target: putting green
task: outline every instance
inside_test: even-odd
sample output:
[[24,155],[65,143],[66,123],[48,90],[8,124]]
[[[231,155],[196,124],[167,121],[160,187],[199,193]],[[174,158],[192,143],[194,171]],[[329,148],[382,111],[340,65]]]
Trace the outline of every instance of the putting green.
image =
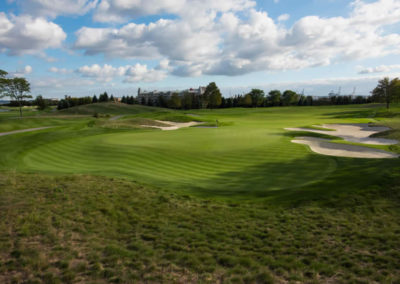
[[217,129],[195,128],[181,129],[177,131],[155,131],[116,133],[64,140],[36,147],[27,152],[23,159],[24,165],[31,169],[52,172],[108,174],[123,176],[167,187],[171,185],[188,190],[212,190],[224,194],[245,191],[256,191],[277,190],[285,188],[297,187],[322,179],[335,169],[335,160],[311,153],[302,146],[291,144],[289,138],[278,134],[267,127],[239,127],[232,126]]

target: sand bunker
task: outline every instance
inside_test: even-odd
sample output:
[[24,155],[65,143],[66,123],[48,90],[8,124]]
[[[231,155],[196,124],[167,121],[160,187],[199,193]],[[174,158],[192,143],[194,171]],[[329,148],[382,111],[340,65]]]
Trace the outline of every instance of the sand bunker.
[[334,131],[303,128],[287,128],[284,130],[297,131],[304,131],[334,136],[342,138],[347,141],[351,142],[367,144],[380,145],[393,145],[398,143],[398,141],[390,139],[376,138],[370,137],[371,135],[385,131],[390,130],[389,128],[385,127],[370,126],[367,124],[324,124],[321,128],[334,129]]
[[[298,137],[291,141],[295,143],[308,145],[311,149],[313,151],[317,153],[332,156],[347,157],[360,158],[396,158],[400,155],[388,151],[355,145],[342,144],[329,142],[331,140],[311,137]],[[328,125],[323,125],[322,128],[334,129],[334,131],[303,128],[287,128],[284,130],[297,131],[304,131],[340,137],[347,141],[366,144],[381,145],[390,145],[397,144],[399,141],[388,139],[370,137],[370,135],[389,130],[387,127],[379,127],[373,126],[371,127],[367,124],[330,124]]]
[[143,125],[140,126],[144,127],[156,128],[167,131],[172,130],[176,130],[180,128],[182,128],[194,126],[202,124],[202,122],[193,122],[195,121],[183,123],[166,121],[155,120],[156,122],[164,124],[169,126],[159,126]]
[[389,152],[383,150],[377,149],[354,145],[343,144],[333,143],[326,139],[310,137],[298,137],[291,142],[295,143],[309,145],[312,151],[320,154],[332,156],[346,157],[359,158],[395,158],[399,157],[399,155]]

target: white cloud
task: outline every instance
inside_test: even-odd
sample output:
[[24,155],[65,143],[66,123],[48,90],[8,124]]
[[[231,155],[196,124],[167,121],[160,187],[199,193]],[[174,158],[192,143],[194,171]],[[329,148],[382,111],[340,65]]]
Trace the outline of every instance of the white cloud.
[[127,70],[126,75],[124,82],[128,83],[139,82],[153,82],[160,81],[166,78],[167,75],[165,71],[161,70],[153,69],[148,69],[146,65],[137,64],[133,66],[132,66]]
[[72,72],[72,70],[64,68],[51,67],[50,69],[49,67],[49,71],[53,73],[62,74],[68,74]]
[[83,15],[96,7],[98,0],[15,0],[22,8],[24,12],[30,15],[43,16],[55,18],[59,15]]
[[130,19],[149,15],[174,14],[192,21],[201,21],[208,17],[206,16],[217,12],[223,12],[243,10],[255,6],[255,1],[249,0],[220,0],[216,1],[212,0],[101,0],[94,14],[94,20],[102,22],[125,22]]
[[61,46],[66,37],[66,35],[60,26],[43,18],[35,18],[26,15],[18,16],[11,15],[9,18],[5,13],[0,12],[0,51],[8,53],[12,55],[31,54],[43,54],[43,50],[50,48],[57,48]]
[[358,73],[361,74],[381,73],[384,73],[389,72],[393,70],[400,69],[400,64],[396,65],[382,65],[374,67],[370,67],[366,68],[362,67],[357,68],[359,69]]
[[318,16],[308,16],[300,19],[287,29],[279,23],[288,19],[288,15],[282,15],[276,22],[265,12],[253,10],[253,1],[242,0],[206,1],[209,5],[199,5],[204,1],[197,0],[189,2],[185,0],[165,1],[159,6],[155,5],[156,0],[146,2],[122,0],[103,0],[96,12],[99,18],[102,10],[107,11],[109,19],[117,18],[121,21],[128,19],[128,15],[135,16],[162,13],[172,13],[178,17],[170,20],[161,19],[150,24],[127,24],[119,28],[93,28],[83,27],[76,34],[75,48],[84,50],[86,54],[103,54],[110,57],[127,58],[143,58],[158,59],[165,58],[172,73],[181,76],[199,76],[204,74],[219,75],[239,75],[262,70],[286,70],[329,65],[336,62],[380,57],[392,54],[400,54],[400,33],[384,29],[389,25],[400,23],[400,0],[380,0],[373,2],[355,1],[351,4],[352,12],[346,17],[323,18]]
[[278,21],[281,22],[286,21],[290,19],[290,15],[288,14],[283,14],[278,17]]
[[88,66],[87,65],[79,68],[79,69],[75,71],[85,77],[95,78],[98,82],[110,82],[116,78],[124,76],[124,82],[128,83],[137,82],[153,82],[163,80],[167,74],[164,68],[169,68],[165,61],[161,61],[160,65],[154,69],[148,69],[147,65],[138,64],[134,65],[129,65],[118,67],[114,67],[110,65],[106,64],[102,66],[95,64]]
[[74,78],[72,81],[71,78],[58,78],[49,77],[45,78],[37,79],[32,80],[32,85],[33,89],[38,90],[44,91],[48,94],[49,90],[58,89],[64,90],[67,88],[74,88],[78,86],[80,87],[91,86],[95,85],[95,82],[91,80],[79,78]]
[[10,72],[13,77],[23,77],[32,73],[33,72],[33,68],[29,65],[26,65],[26,66],[20,69],[19,69],[15,72]]

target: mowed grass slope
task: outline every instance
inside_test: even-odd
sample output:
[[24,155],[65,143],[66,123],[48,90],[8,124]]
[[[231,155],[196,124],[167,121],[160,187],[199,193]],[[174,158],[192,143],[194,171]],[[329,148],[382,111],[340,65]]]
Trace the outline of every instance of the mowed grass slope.
[[[67,120],[56,128],[32,133],[24,133],[0,137],[0,281],[5,283],[29,281],[39,283],[139,283],[188,283],[256,283],[319,282],[395,283],[399,281],[400,235],[400,159],[358,159],[329,157],[313,153],[305,146],[291,143],[291,135],[282,128],[329,123],[372,122],[394,128],[383,137],[397,137],[400,126],[399,107],[395,106],[390,113],[374,105],[363,106],[206,110],[190,111],[196,118],[210,123],[217,120],[224,126],[217,128],[191,128],[169,131],[146,129],[116,129],[103,127],[103,119],[79,118],[73,123]],[[158,118],[162,115],[186,120],[185,112],[180,112],[158,110],[153,113],[131,114],[125,120]],[[391,150],[400,152],[396,144]]]
[[58,115],[66,115],[70,114],[79,115],[92,115],[96,113],[99,114],[120,115],[137,114],[149,112],[156,112],[161,110],[166,112],[169,110],[160,108],[144,106],[140,105],[131,105],[119,103],[106,102],[108,103],[96,103],[92,104],[84,105],[63,109],[57,112]]

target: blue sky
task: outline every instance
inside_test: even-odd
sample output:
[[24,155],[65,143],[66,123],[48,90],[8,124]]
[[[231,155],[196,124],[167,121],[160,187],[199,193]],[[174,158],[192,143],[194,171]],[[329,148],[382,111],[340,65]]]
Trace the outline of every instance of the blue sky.
[[379,79],[385,76],[400,77],[400,0],[355,1],[335,0],[314,0],[306,1],[284,0],[162,0],[7,0],[0,3],[0,68],[9,72],[11,76],[24,76],[31,82],[33,95],[41,94],[47,97],[94,95],[107,90],[117,96],[136,94],[137,88],[152,90],[182,89],[204,85],[214,80],[226,96],[246,92],[252,88],[261,88],[268,92],[272,89],[292,89],[310,95],[324,95],[341,87],[343,94],[352,93],[355,86],[356,94],[367,95]]

